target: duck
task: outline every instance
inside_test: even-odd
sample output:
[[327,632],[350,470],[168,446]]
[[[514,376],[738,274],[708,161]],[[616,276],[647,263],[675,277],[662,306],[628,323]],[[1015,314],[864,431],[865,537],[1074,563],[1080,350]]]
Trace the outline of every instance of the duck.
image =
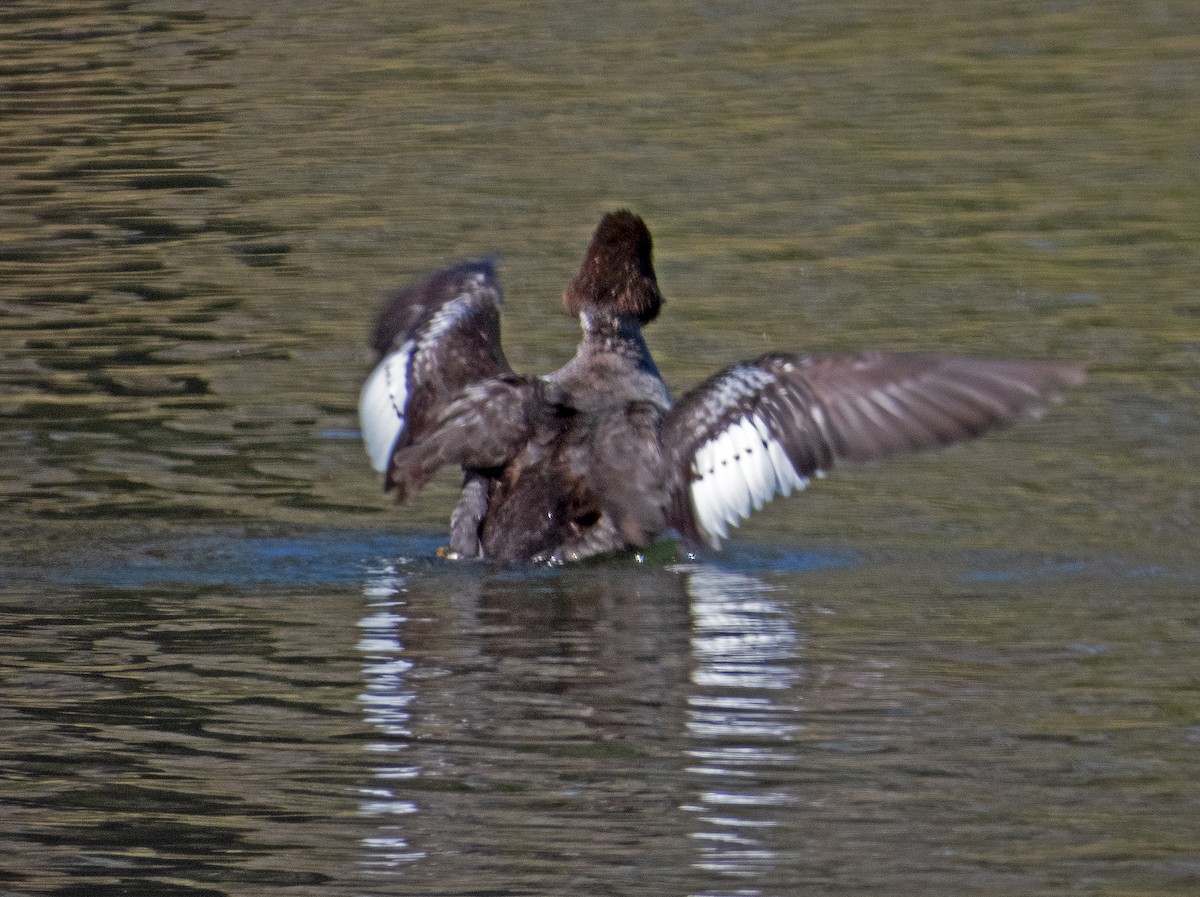
[[389,296],[376,318],[369,342],[377,359],[360,392],[359,417],[366,452],[386,491],[404,502],[445,465],[462,468],[463,483],[450,517],[449,545],[438,554],[455,559],[561,564],[619,552],[641,553],[658,540],[677,538],[689,546],[719,548],[732,529],[777,496],[788,496],[840,465],[876,461],[960,443],[1042,414],[1087,377],[1081,364],[870,350],[858,352],[770,352],[728,365],[673,400],[642,334],[664,305],[653,263],[652,236],[641,216],[624,209],[604,214],[562,299],[566,311],[579,319],[583,335],[574,356],[560,369],[540,377],[511,369],[500,343],[500,314],[503,298],[493,257],[455,263]]

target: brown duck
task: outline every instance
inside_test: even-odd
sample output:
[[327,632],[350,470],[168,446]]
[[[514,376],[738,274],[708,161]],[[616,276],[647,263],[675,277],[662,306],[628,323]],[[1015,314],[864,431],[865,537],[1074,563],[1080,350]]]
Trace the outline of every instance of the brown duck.
[[656,318],[663,302],[653,268],[651,236],[642,219],[627,210],[603,216],[578,273],[563,295],[564,307],[581,321],[583,338],[571,362],[543,378],[513,372],[500,345],[499,309],[502,297],[491,260],[458,263],[398,293],[383,307],[370,342],[381,358],[364,385],[360,402],[361,431],[373,465],[400,500],[417,491],[441,465],[456,464],[464,470],[463,490],[451,516],[450,557],[565,562],[614,551],[643,548],[673,531],[689,542],[718,546],[730,528],[778,494],[787,495],[840,463],[877,460],[961,442],[1038,414],[1086,377],[1081,365],[880,352],[807,354],[771,353],[726,367],[673,401],[643,338],[642,328]]

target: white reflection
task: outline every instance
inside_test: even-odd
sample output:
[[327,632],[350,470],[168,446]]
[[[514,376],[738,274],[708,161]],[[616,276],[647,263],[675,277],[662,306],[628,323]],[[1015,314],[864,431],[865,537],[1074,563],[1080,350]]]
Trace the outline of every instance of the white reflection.
[[[695,816],[696,868],[743,879],[767,874],[779,858],[763,836],[779,823],[773,816],[797,801],[797,796],[765,786],[772,768],[790,767],[798,761],[787,747],[801,729],[801,712],[794,695],[803,674],[798,662],[803,642],[794,629],[788,610],[770,597],[773,590],[760,580],[741,574],[700,566],[685,569],[692,616],[691,647],[694,664],[691,674],[692,692],[688,697],[689,774],[698,777],[694,803],[681,807]],[[758,894],[753,889],[723,893]]]
[[754,689],[791,689],[798,675],[798,669],[794,662],[799,652],[798,639],[789,619],[776,603],[767,598],[768,587],[760,581],[746,575],[707,568],[696,568],[688,579],[688,591],[692,601],[692,651],[698,662],[692,676],[694,684],[718,687]]
[[[402,629],[408,618],[404,614],[404,579],[390,565],[370,572],[363,592],[369,603],[369,611],[358,624],[362,634],[357,646],[364,662],[365,689],[358,699],[364,710],[364,716],[385,738],[369,744],[366,750],[383,758],[406,753],[411,732],[411,715],[409,707],[415,695],[405,682],[414,665],[403,657]],[[378,785],[360,789],[359,815],[380,821],[373,835],[362,839],[364,868],[377,874],[390,874],[422,858],[425,853],[412,849],[402,831],[393,820],[419,813],[419,805],[395,795],[389,783],[417,778],[421,772],[418,767],[390,761],[373,769]]]
[[390,872],[425,856],[423,852],[413,851],[406,840],[398,835],[390,836],[382,835],[364,838],[362,842],[368,853],[368,859],[363,862],[367,868],[381,873]]

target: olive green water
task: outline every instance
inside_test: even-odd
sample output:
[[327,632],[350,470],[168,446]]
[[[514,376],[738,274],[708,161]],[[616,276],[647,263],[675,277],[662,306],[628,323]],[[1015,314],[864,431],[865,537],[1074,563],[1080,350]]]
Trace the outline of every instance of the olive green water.
[[[1191,895],[1200,889],[1200,9],[1193,3],[449,3],[9,2],[0,11],[0,894],[84,895],[981,894]],[[1093,380],[1045,420],[970,447],[838,475],[755,516],[721,555],[611,562],[568,571],[467,570],[434,561],[456,482],[447,476],[402,510],[382,498],[356,438],[354,410],[371,316],[387,290],[449,259],[499,252],[506,291],[505,344],[514,367],[546,372],[570,356],[576,328],[556,304],[601,211],[624,205],[648,219],[667,307],[647,338],[677,392],[722,364],[772,348],[885,346],[1086,361]]]

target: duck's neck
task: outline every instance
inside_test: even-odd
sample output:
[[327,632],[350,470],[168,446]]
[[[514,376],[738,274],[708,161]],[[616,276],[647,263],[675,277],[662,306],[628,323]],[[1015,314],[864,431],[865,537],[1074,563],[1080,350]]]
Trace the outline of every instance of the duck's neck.
[[584,333],[583,338],[574,356],[566,365],[545,378],[548,382],[562,389],[566,397],[563,402],[591,410],[633,400],[650,401],[665,410],[671,406],[670,396],[641,333],[641,327],[636,318],[604,312],[586,311],[580,315]]
[[633,363],[637,368],[651,372],[657,376],[658,372],[642,333],[642,327],[634,317],[605,310],[587,310],[579,314],[583,336],[577,355],[600,353],[616,355]]

